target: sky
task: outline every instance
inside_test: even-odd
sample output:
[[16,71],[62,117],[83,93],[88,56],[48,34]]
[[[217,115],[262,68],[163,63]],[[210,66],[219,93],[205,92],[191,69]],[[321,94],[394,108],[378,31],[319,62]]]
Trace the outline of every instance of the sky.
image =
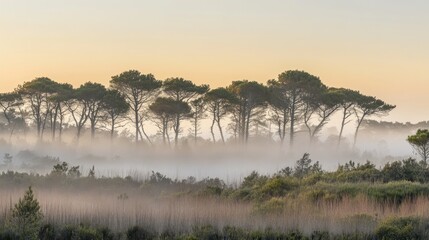
[[43,75],[59,82],[68,82],[76,86],[88,81],[99,82],[107,85],[111,77],[127,70],[136,69],[144,73],[153,73],[159,80],[171,77],[182,77],[201,84],[208,83],[212,87],[227,86],[231,81],[245,79],[264,82],[287,70],[303,70],[320,77],[327,86],[351,88],[376,97],[398,106],[385,120],[407,122],[429,121],[429,103],[426,99],[429,83],[429,1],[417,0],[410,1],[394,0],[312,0],[155,0],[0,0],[0,92],[12,91],[17,85]]

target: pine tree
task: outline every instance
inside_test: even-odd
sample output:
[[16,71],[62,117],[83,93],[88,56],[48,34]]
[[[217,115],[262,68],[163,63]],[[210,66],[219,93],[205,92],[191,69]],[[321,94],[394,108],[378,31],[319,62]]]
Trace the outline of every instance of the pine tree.
[[23,199],[20,198],[12,210],[12,215],[9,223],[14,232],[19,235],[19,239],[24,240],[34,240],[38,239],[38,235],[39,229],[41,225],[43,217],[40,207],[39,203],[34,196],[31,185],[27,191],[26,191]]

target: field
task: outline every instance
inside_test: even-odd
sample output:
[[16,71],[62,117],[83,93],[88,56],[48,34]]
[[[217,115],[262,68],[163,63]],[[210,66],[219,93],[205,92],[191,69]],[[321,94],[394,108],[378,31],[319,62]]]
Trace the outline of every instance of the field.
[[[99,178],[92,176],[81,176],[79,171],[56,167],[49,174],[43,175],[12,172],[4,172],[0,177],[0,219],[4,238],[10,234],[7,223],[13,207],[28,187],[32,186],[44,216],[40,234],[45,234],[43,239],[62,239],[67,232],[79,239],[263,239],[351,239],[388,239],[386,234],[401,234],[417,236],[416,240],[427,237],[425,219],[429,219],[429,170],[426,164],[410,159],[389,164],[379,169],[370,163],[362,164],[348,163],[331,172],[322,171],[316,163],[303,164],[302,158],[294,168],[287,168],[272,175],[261,175],[255,172],[244,178],[242,182],[236,186],[226,184],[221,180],[208,178],[198,181],[192,177],[182,180],[169,178],[159,173],[153,173],[145,179],[136,180],[131,177]],[[132,238],[133,232],[139,236],[147,236],[143,238]],[[78,234],[89,234],[90,238],[85,238]],[[54,235],[46,237],[47,231]]]

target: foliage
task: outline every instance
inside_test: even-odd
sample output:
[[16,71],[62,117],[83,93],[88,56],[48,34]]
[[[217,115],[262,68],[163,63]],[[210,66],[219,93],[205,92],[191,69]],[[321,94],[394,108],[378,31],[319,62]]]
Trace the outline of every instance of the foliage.
[[407,140],[414,149],[422,159],[426,163],[429,157],[429,130],[427,129],[421,130],[423,129],[418,129],[415,135],[408,136]]
[[25,192],[24,197],[19,199],[18,203],[16,203],[12,211],[12,214],[8,224],[19,237],[19,239],[34,239],[34,240],[38,239],[38,234],[41,223],[43,219],[43,215],[40,208],[39,202],[35,198],[31,187]]
[[429,235],[426,231],[427,225],[425,222],[420,219],[410,217],[408,218],[394,218],[388,219],[384,221],[377,227],[376,231],[376,235],[379,239],[383,240],[392,239],[398,240],[419,239],[428,239]]
[[133,240],[148,239],[146,240],[156,239],[156,234],[141,227],[136,226],[136,227],[131,228],[127,231],[126,235],[128,240]]

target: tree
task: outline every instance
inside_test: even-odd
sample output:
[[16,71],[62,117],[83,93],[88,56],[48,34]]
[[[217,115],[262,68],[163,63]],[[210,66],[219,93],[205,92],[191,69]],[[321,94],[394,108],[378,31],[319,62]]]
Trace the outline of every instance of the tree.
[[23,104],[21,95],[16,92],[12,92],[10,93],[0,93],[0,106],[2,109],[3,115],[7,122],[7,124],[10,128],[11,122],[12,124],[13,116],[15,111],[14,108],[19,106]]
[[247,142],[249,137],[250,124],[253,119],[254,113],[257,108],[265,105],[267,101],[267,91],[266,87],[259,83],[254,81],[243,80],[241,81],[233,81],[231,85],[226,89],[237,97],[237,103],[234,108],[234,116],[237,127],[238,133],[241,142]]
[[122,93],[125,97],[130,106],[130,108],[133,114],[133,121],[135,128],[135,141],[138,142],[140,137],[142,140],[142,131],[144,131],[143,125],[144,109],[144,105],[150,101],[158,95],[159,90],[162,86],[162,82],[158,80],[151,74],[143,74],[136,70],[131,70],[124,72],[117,76],[113,76],[110,82],[112,88],[117,90]]
[[67,108],[70,113],[75,124],[77,141],[79,141],[82,131],[88,119],[88,106],[81,100],[77,89],[73,89],[69,94],[65,96],[67,100],[63,103],[67,106]]
[[285,140],[287,123],[289,122],[290,102],[288,95],[286,93],[285,85],[280,83],[279,81],[274,80],[270,80],[267,82],[268,88],[268,101],[270,106],[271,114],[270,120],[276,124],[277,128],[277,133],[279,137],[282,144]]
[[332,115],[340,108],[340,106],[342,95],[338,93],[335,89],[324,89],[320,92],[313,95],[312,99],[308,100],[312,106],[313,110],[313,114],[316,114],[318,119],[316,123],[313,127],[309,125],[309,122],[307,118],[304,119],[306,125],[309,131],[310,137],[310,141],[312,141],[327,123]]
[[[198,86],[191,81],[180,78],[169,78],[164,81],[163,86],[164,93],[169,97],[173,99],[177,102],[183,102],[187,104],[192,100],[199,96],[205,94],[209,89],[209,85],[202,85]],[[175,121],[173,125],[173,129],[175,134],[175,145],[177,145],[178,141],[179,134],[181,130],[181,123],[180,123],[182,119],[187,118],[179,110],[175,117]]]
[[96,126],[102,117],[102,113],[104,105],[104,98],[107,93],[106,88],[102,85],[98,83],[87,82],[79,87],[76,91],[76,95],[75,96],[79,101],[83,103],[83,104],[87,110],[87,114],[90,125],[91,135],[92,140],[95,135]]
[[46,77],[41,77],[33,80],[24,84],[18,88],[18,93],[29,102],[34,123],[36,126],[38,138],[42,138],[47,118],[53,106],[52,102],[48,100],[50,96],[56,93],[57,85],[59,84]]
[[163,142],[165,145],[167,141],[170,145],[170,140],[168,131],[172,124],[173,128],[176,121],[176,116],[185,116],[190,113],[191,110],[190,105],[182,101],[178,101],[172,98],[158,97],[149,107],[149,108],[158,120],[158,127],[162,136]]
[[63,128],[63,124],[66,112],[66,106],[65,102],[68,101],[73,91],[73,89],[72,85],[66,83],[62,84],[57,85],[55,90],[56,94],[52,96],[47,100],[53,102],[53,107],[51,110],[50,114],[51,118],[52,140],[55,140],[57,127],[57,123],[59,126],[59,138],[61,142],[61,140]]
[[[318,93],[324,86],[319,78],[308,73],[303,71],[295,70],[290,70],[280,74],[278,77],[278,82],[283,85],[283,95],[288,97],[290,106],[289,108],[290,138],[290,143],[292,146],[294,142],[295,128],[300,117],[302,115],[306,113],[308,117],[313,108],[307,108],[312,105],[308,105],[308,100],[311,99],[311,94]],[[308,107],[305,109],[306,105]]]
[[130,108],[129,104],[128,103],[125,98],[119,91],[113,89],[111,90],[107,90],[106,94],[103,99],[104,108],[103,106],[103,108],[107,115],[108,121],[109,119],[110,128],[110,132],[111,138],[113,138],[116,126],[117,126],[119,118],[125,116],[128,112]]
[[40,207],[39,203],[36,198],[35,198],[31,187],[29,187],[25,194],[23,199],[20,198],[18,202],[12,210],[12,215],[9,223],[15,232],[19,234],[19,239],[26,240],[34,240],[38,239],[38,235],[39,229],[41,225],[43,217]]
[[206,116],[206,112],[207,108],[206,103],[204,100],[204,98],[200,97],[190,102],[190,105],[192,109],[191,112],[192,133],[194,138],[194,144],[198,143],[197,142],[198,136],[200,130],[201,120],[202,119]]
[[357,91],[352,90],[343,88],[338,88],[340,89],[333,89],[331,90],[335,91],[342,96],[339,98],[340,102],[341,118],[341,123],[340,130],[338,138],[338,146],[340,145],[345,125],[346,125],[352,120],[349,120],[350,118],[354,113],[354,109],[356,105],[358,100],[361,96],[361,94]]
[[397,106],[393,105],[390,105],[381,100],[371,96],[360,95],[358,99],[357,100],[356,106],[354,110],[357,118],[357,124],[354,138],[354,142],[353,146],[355,146],[357,141],[358,133],[358,132],[363,121],[366,117],[370,117],[371,116],[376,115],[380,116],[384,114],[387,114]]
[[306,153],[305,153],[302,158],[297,161],[294,170],[294,176],[301,179],[306,176],[310,174],[318,173],[322,171],[321,167],[318,161],[313,164],[312,165],[312,161],[310,158],[310,154]]
[[429,157],[429,130],[427,129],[418,129],[415,135],[408,136],[407,140],[413,148],[422,159],[425,163]]
[[216,141],[214,131],[214,126],[217,122],[218,129],[223,143],[225,143],[225,140],[223,132],[221,123],[221,119],[230,111],[233,104],[237,104],[238,100],[234,94],[229,91],[225,88],[217,88],[210,91],[206,94],[205,99],[208,104],[208,109],[212,117],[211,132],[214,144]]

